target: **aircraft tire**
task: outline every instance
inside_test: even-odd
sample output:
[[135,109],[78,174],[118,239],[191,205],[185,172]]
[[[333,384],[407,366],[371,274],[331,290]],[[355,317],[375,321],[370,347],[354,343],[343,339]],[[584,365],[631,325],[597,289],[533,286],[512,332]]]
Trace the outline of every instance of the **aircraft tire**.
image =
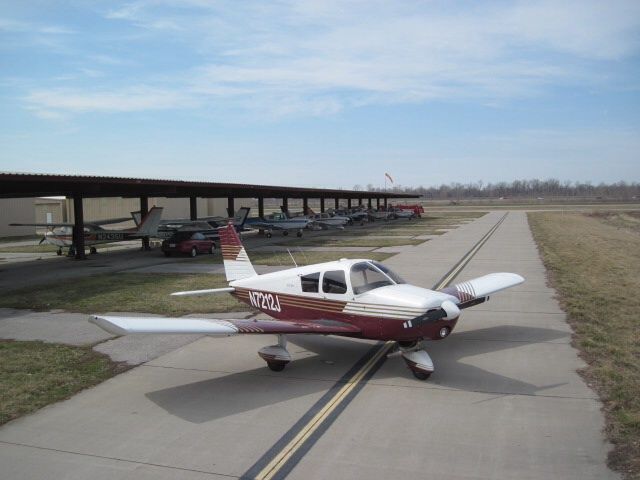
[[288,230],[283,230],[283,236],[288,236],[289,234]]
[[300,237],[299,238],[303,236],[303,234],[301,230],[299,231],[298,231],[296,235],[298,236],[296,237]]
[[210,248],[209,251],[209,253],[213,255],[214,253],[215,255],[216,247],[215,243],[213,243]]
[[90,247],[90,254],[96,254],[97,252],[97,251],[96,247]]
[[197,249],[194,245],[194,248],[193,246],[190,252],[190,256],[192,257],[196,257],[198,253],[197,250]]
[[60,256],[62,255],[62,250],[60,247],[56,252],[57,255]]
[[164,254],[166,257],[170,257],[171,256],[171,252],[167,251],[165,251]]
[[286,365],[286,363],[282,362],[277,362],[273,361],[275,362],[267,362],[267,365],[270,370],[277,372],[283,371]]
[[266,235],[267,238],[272,238],[272,234],[271,232],[267,232]]
[[424,381],[428,379],[431,375],[431,373],[427,373],[419,371],[413,370],[412,371],[412,372],[415,378],[416,378],[419,380]]

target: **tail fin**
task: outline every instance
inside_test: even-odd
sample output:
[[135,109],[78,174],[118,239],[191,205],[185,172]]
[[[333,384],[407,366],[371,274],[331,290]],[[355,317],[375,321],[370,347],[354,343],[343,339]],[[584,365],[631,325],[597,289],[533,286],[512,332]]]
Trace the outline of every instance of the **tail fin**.
[[226,227],[219,229],[219,235],[226,277],[227,281],[233,281],[258,275],[253,267],[237,232],[231,220]]
[[136,227],[139,227],[141,220],[141,211],[133,211],[135,212],[131,212],[131,215]]
[[236,213],[234,219],[234,225],[238,228],[242,229],[248,216],[250,211],[250,207],[241,207]]
[[142,236],[153,236],[157,235],[157,230],[160,223],[163,209],[162,207],[157,207],[153,206],[149,211],[145,217],[141,219],[137,229],[136,233]]

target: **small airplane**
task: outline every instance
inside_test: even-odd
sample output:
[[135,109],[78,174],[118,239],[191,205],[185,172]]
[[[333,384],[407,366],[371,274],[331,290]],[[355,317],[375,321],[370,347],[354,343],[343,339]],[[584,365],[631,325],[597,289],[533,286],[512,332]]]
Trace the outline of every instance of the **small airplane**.
[[[137,239],[156,236],[163,209],[162,207],[153,207],[141,221],[137,222],[136,228],[122,229],[105,229],[101,226],[120,223],[134,219],[136,212],[132,212],[132,217],[126,218],[117,218],[84,223],[84,237],[85,245],[90,247],[90,253],[97,253],[96,245]],[[73,242],[73,223],[62,222],[58,223],[11,223],[10,226],[23,226],[46,227],[48,230],[38,244],[45,242],[58,247],[57,254],[62,256],[63,248],[68,248],[68,255],[75,255],[75,246]]]
[[[229,219],[217,216],[212,216],[208,217],[202,217],[195,220],[185,219],[173,219],[161,220],[156,237],[162,239],[167,239],[179,232],[198,232],[203,234],[204,236],[213,240],[218,240],[218,228],[225,225]],[[244,225],[250,211],[250,207],[241,207],[235,214],[233,221],[235,227],[237,231],[245,231]],[[136,222],[136,224],[139,220],[139,213]]]
[[275,212],[263,218],[257,217],[246,219],[245,224],[250,228],[262,230],[265,230],[267,238],[271,238],[274,230],[282,231],[283,235],[287,236],[291,230],[295,230],[298,237],[302,237],[303,233],[303,229],[307,228],[312,221],[303,217],[297,217],[289,218],[284,212]]
[[278,334],[278,344],[261,348],[258,353],[272,371],[280,371],[292,360],[287,348],[286,334],[307,334],[336,335],[396,342],[408,367],[419,380],[426,380],[434,370],[433,362],[420,343],[424,340],[440,340],[448,337],[456,325],[462,310],[486,301],[492,293],[523,283],[524,278],[514,273],[493,273],[436,291],[407,284],[401,277],[381,263],[366,259],[347,259],[293,268],[261,275],[256,273],[235,229],[231,224],[220,230],[221,248],[228,287],[213,289],[178,292],[171,294],[177,296],[187,296],[229,293],[239,300],[271,316],[273,320],[251,319],[207,319],[159,317],[149,318],[93,315],[89,321],[109,332],[118,335],[141,333],[207,334],[217,336],[227,336],[239,334]]
[[350,218],[345,216],[333,215],[333,216],[328,213],[316,213],[311,208],[307,208],[306,217],[313,222],[309,226],[309,228],[313,228],[326,230],[332,228],[344,230],[344,226],[352,222]]

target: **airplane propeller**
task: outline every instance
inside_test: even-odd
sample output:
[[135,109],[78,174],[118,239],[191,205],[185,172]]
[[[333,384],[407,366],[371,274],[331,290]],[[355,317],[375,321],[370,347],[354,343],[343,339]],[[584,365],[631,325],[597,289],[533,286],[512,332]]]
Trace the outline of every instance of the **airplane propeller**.
[[43,236],[38,245],[40,245],[46,240],[46,236]]
[[444,300],[439,308],[429,310],[423,315],[412,321],[414,326],[418,326],[424,323],[437,321],[442,319],[449,320],[456,318],[460,315],[460,309],[451,300]]

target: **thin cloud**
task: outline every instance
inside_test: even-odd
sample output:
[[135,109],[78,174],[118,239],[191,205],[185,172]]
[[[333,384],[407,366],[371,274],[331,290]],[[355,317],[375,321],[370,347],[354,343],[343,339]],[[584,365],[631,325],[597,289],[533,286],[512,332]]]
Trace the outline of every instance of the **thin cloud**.
[[137,110],[200,107],[223,103],[229,108],[263,113],[266,107],[276,116],[307,115],[331,115],[348,108],[372,104],[423,103],[435,99],[444,100],[473,99],[484,104],[543,94],[550,87],[598,84],[604,63],[637,55],[640,50],[640,3],[635,1],[603,2],[598,1],[487,3],[472,6],[435,2],[409,4],[393,2],[221,2],[156,0],[133,2],[110,10],[103,16],[110,22],[119,22],[145,32],[140,44],[147,44],[155,36],[159,42],[170,40],[199,55],[200,63],[165,74],[162,94],[135,94],[135,89],[152,92],[156,78],[136,78],[137,87],[122,90],[105,83],[99,91],[40,89],[27,95],[28,104],[66,112],[117,112]]
[[25,99],[29,107],[39,112],[46,112],[50,114],[54,112],[61,112],[80,113],[92,111],[97,112],[131,112],[147,110],[179,109],[191,106],[192,100],[184,95],[168,90],[152,88],[141,86],[118,91],[106,91],[84,92],[65,89],[33,91]]

